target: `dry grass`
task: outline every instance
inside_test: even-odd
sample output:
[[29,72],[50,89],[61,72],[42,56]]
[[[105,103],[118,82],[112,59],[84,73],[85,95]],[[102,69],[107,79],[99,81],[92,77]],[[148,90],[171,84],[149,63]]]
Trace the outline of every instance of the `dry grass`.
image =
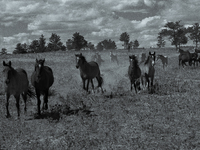
[[[127,75],[128,65],[128,53],[123,51],[122,52],[116,51],[120,61],[119,67],[114,63],[110,63],[109,56],[109,52],[102,52],[101,55],[105,62],[100,67],[104,80],[104,87],[106,91],[104,94],[98,93],[92,94],[88,94],[83,91],[79,71],[75,67],[75,58],[73,52],[67,52],[49,53],[20,55],[2,56],[5,61],[11,60],[14,68],[21,67],[25,69],[29,75],[29,79],[34,67],[35,58],[46,58],[45,64],[52,68],[55,76],[55,81],[51,89],[51,96],[49,99],[49,110],[43,113],[41,118],[34,118],[36,111],[36,100],[30,99],[27,107],[28,111],[26,115],[21,111],[21,117],[18,121],[14,118],[17,116],[16,112],[15,101],[13,97],[10,100],[10,111],[13,118],[5,119],[5,102],[3,92],[2,79],[0,80],[1,84],[0,97],[1,106],[0,113],[0,149],[32,149],[37,147],[37,149],[163,149],[200,149],[200,132],[199,89],[200,85],[199,78],[200,67],[187,67],[179,69],[178,64],[177,53],[173,50],[167,50],[155,50],[159,53],[169,56],[169,65],[165,72],[159,60],[156,64],[155,87],[155,94],[148,94],[148,92],[144,91],[137,95],[133,92],[130,92],[130,84]],[[89,62],[93,53],[88,52],[83,52]],[[139,49],[132,53],[138,54],[143,51]],[[23,102],[20,104],[23,109]],[[98,83],[94,82],[95,86]]]

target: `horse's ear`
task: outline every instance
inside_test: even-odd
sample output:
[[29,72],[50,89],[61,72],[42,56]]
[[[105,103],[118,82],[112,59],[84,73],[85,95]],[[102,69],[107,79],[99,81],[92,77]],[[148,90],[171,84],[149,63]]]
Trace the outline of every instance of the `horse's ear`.
[[43,64],[45,61],[45,57],[43,60]]
[[9,65],[11,68],[11,61],[9,61]]
[[131,58],[131,56],[129,55],[130,60]]
[[6,66],[6,64],[4,60],[3,62],[3,66]]
[[36,62],[38,62],[38,59],[36,57]]
[[149,55],[151,55],[151,52],[149,50]]
[[154,55],[156,54],[154,50],[153,56]]

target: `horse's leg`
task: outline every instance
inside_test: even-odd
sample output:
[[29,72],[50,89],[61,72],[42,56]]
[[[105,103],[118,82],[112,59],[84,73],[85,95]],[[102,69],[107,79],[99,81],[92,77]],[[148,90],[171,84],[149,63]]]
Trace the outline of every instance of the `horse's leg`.
[[88,93],[90,79],[87,79],[87,88],[86,90]]
[[5,98],[6,96],[6,107],[7,113],[6,117],[8,118],[12,116],[10,115],[8,107],[9,107],[9,102],[10,94],[6,93]]
[[144,85],[143,76],[139,77],[141,78],[142,89],[144,90]]
[[130,81],[131,83],[130,88],[132,92],[132,81]]
[[147,74],[145,74],[145,79],[146,79],[148,86],[147,84],[148,87],[148,91],[149,89],[149,78]]
[[86,90],[85,85],[85,79],[82,78],[83,85],[83,89]]
[[40,107],[41,102],[40,97],[40,91],[36,89],[35,91],[36,91],[37,100],[38,114],[39,116],[41,114]]
[[134,81],[134,86],[136,94],[137,92],[137,88],[136,90],[137,86],[136,88],[136,83]]
[[18,117],[20,116],[20,106],[19,105],[20,95],[14,95],[14,96],[16,100],[16,105],[17,109]]
[[48,108],[48,93],[49,89],[47,89],[46,91],[45,89],[43,100],[43,108],[41,109],[47,110]]
[[24,106],[25,104],[24,109],[25,114],[26,113],[27,107],[26,106],[27,96],[27,92],[23,92],[25,93],[22,93],[22,97],[24,101]]
[[91,83],[93,92],[94,92],[94,88],[93,79],[91,79]]

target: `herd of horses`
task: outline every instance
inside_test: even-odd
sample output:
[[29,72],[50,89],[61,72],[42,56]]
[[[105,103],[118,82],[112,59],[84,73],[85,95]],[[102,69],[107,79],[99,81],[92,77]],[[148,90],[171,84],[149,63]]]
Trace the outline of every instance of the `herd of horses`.
[[[41,60],[36,59],[35,67],[31,76],[31,83],[35,90],[35,94],[31,89],[29,85],[27,74],[25,70],[21,68],[14,69],[11,64],[11,60],[7,63],[3,60],[3,67],[4,65],[3,74],[4,78],[3,82],[4,86],[6,102],[6,110],[7,112],[6,117],[8,118],[11,116],[8,109],[9,105],[9,99],[12,94],[15,97],[18,116],[20,116],[20,111],[19,100],[21,95],[24,101],[24,110],[26,113],[26,107],[27,95],[31,97],[35,96],[36,92],[37,102],[37,114],[40,115],[41,111],[40,107],[41,103],[40,96],[44,94],[43,100],[43,104],[42,109],[47,111],[48,107],[48,100],[49,88],[53,85],[54,81],[53,70],[49,67],[44,65],[45,59],[39,59]],[[163,69],[167,68],[168,62],[168,56],[158,55],[154,52],[153,53],[149,52],[148,56],[143,52],[141,56],[141,61],[139,62],[136,55],[129,55],[129,59],[128,74],[130,81],[131,86],[130,88],[131,92],[134,86],[136,93],[142,89],[146,89],[150,90],[153,86],[153,82],[155,73],[155,69],[154,67],[156,59],[160,59],[163,65]],[[104,92],[102,87],[103,81],[100,70],[98,61],[101,60],[102,63],[103,61],[100,56],[97,52],[93,58],[93,61],[88,62],[81,52],[80,54],[75,54],[76,62],[76,68],[80,70],[80,74],[82,81],[83,85],[83,89],[88,92],[89,87],[89,83],[91,83],[93,92],[94,90],[93,78],[97,79],[98,84],[97,88],[100,88],[102,93]],[[182,63],[183,68],[187,61],[189,65],[194,64],[194,66],[196,62],[200,62],[200,58],[198,56],[198,52],[196,51],[193,53],[179,49],[179,67]],[[117,55],[115,55],[110,51],[110,61],[118,63]],[[87,86],[84,84],[87,80]]]
[[200,50],[195,49],[195,51],[191,53],[191,52],[188,51],[190,50],[185,51],[181,49],[178,49],[179,54],[180,52],[179,57],[179,69],[182,64],[183,69],[185,65],[186,66],[187,66],[186,63],[187,61],[190,66],[192,65],[195,66],[195,65],[198,66],[199,61],[200,63],[200,58],[198,54],[200,53]]

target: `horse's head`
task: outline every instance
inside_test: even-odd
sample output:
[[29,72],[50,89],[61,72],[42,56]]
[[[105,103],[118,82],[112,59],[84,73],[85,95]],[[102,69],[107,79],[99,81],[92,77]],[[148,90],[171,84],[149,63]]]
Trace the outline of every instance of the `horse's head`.
[[156,55],[154,51],[154,53],[149,52],[149,60],[152,66],[156,65],[155,64]]
[[41,77],[41,73],[44,65],[45,59],[39,59],[41,60],[36,59],[35,68],[35,70],[37,78],[38,79],[42,78]]
[[136,67],[134,66],[138,65],[138,61],[136,56],[134,55],[130,55],[129,58],[130,66],[132,67]]
[[5,81],[6,84],[9,84],[10,82],[10,80],[13,74],[13,70],[14,70],[11,66],[11,61],[10,61],[7,63],[6,64],[4,60],[3,62],[4,70],[3,69],[3,74]]
[[76,60],[76,66],[77,70],[84,62],[86,62],[85,58],[82,54],[82,53],[78,54],[75,54]]
[[160,59],[161,57],[161,55],[157,55],[156,60]]

